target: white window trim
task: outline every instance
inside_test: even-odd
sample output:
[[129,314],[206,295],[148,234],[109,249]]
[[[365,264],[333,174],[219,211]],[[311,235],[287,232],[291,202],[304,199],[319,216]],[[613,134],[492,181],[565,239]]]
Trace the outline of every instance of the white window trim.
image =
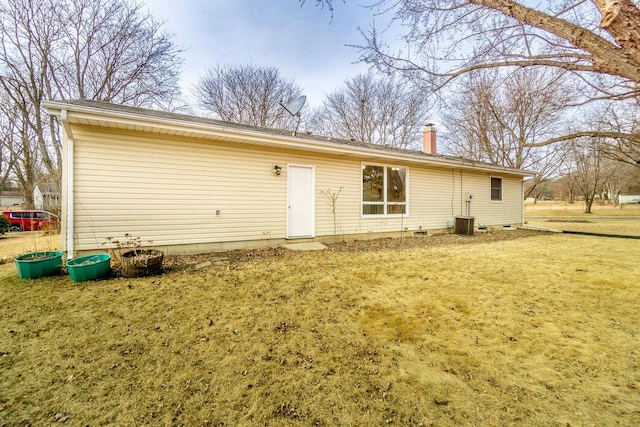
[[[359,183],[361,192],[360,199],[361,218],[394,218],[409,217],[409,199],[410,201],[409,188],[410,172],[409,167],[400,165],[369,162],[361,162]],[[363,199],[363,191],[362,172],[365,166],[385,167],[384,180],[384,202],[372,202],[366,203],[372,205],[383,205],[386,212],[388,204],[387,199],[387,177],[386,168],[397,168],[406,170],[405,195],[405,214],[365,214],[363,210],[363,207],[365,203]],[[394,203],[398,205],[402,203]]]
[[[491,203],[502,203],[504,199],[504,178],[500,176],[490,176],[489,183],[489,198]],[[494,179],[500,179],[501,184],[500,193],[500,199],[495,201],[492,197],[492,191],[493,189],[491,183],[492,185],[492,179],[496,178]]]

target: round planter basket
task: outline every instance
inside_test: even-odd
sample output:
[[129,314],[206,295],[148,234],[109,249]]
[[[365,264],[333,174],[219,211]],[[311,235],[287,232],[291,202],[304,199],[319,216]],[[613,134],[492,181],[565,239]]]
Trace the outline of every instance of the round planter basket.
[[121,275],[124,277],[139,277],[157,274],[161,273],[164,253],[158,250],[146,249],[137,249],[124,252],[121,257]]
[[61,272],[63,251],[43,251],[41,252],[33,252],[21,255],[15,258],[18,274],[21,279],[36,279],[42,277],[50,276],[58,274]]
[[84,256],[67,261],[67,269],[72,280],[80,282],[97,279],[106,275],[111,271],[110,262],[111,258],[109,254],[102,253],[92,255]]

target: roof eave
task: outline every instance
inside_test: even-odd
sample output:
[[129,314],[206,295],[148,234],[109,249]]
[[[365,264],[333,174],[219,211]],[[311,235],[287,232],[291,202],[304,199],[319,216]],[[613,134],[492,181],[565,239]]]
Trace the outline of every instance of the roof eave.
[[42,103],[48,114],[60,117],[64,121],[72,123],[81,119],[87,120],[111,122],[134,126],[143,126],[158,130],[162,129],[195,134],[204,139],[232,138],[239,142],[316,152],[322,153],[385,159],[440,167],[489,172],[520,176],[532,176],[536,174],[529,171],[482,163],[467,159],[454,159],[437,156],[424,156],[419,153],[399,153],[372,148],[341,144],[329,141],[319,141],[315,139],[306,139],[302,136],[292,136],[273,134],[247,129],[235,128],[217,124],[190,122],[183,120],[136,113],[111,110],[106,108],[81,105],[71,103],[54,101],[47,101]]

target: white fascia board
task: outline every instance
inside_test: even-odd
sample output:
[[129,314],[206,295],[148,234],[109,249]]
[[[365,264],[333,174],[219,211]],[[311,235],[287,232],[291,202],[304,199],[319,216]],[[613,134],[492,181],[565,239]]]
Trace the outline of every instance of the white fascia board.
[[532,172],[495,165],[485,164],[466,159],[451,159],[438,157],[432,158],[409,154],[388,152],[371,148],[336,143],[329,140],[305,139],[301,137],[273,134],[247,129],[228,127],[210,123],[201,123],[135,113],[118,111],[63,102],[48,101],[43,103],[49,115],[62,116],[62,111],[66,111],[67,120],[71,123],[78,123],[82,120],[106,122],[116,124],[134,126],[142,126],[160,130],[190,133],[206,139],[216,139],[223,138],[236,140],[240,143],[270,146],[281,148],[355,157],[373,158],[446,168],[491,172],[525,177],[536,175]]

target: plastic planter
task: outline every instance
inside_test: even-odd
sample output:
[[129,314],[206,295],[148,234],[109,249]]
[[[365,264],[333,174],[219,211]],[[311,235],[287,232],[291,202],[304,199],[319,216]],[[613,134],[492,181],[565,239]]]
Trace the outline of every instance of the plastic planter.
[[102,254],[97,254],[79,257],[69,260],[66,265],[71,279],[77,282],[81,282],[91,280],[95,280],[108,274],[111,270],[110,262],[111,258],[109,254],[100,253]]
[[55,275],[60,273],[62,266],[62,251],[44,251],[40,252],[33,252],[21,255],[15,258],[18,274],[21,279],[36,279],[42,277]]

